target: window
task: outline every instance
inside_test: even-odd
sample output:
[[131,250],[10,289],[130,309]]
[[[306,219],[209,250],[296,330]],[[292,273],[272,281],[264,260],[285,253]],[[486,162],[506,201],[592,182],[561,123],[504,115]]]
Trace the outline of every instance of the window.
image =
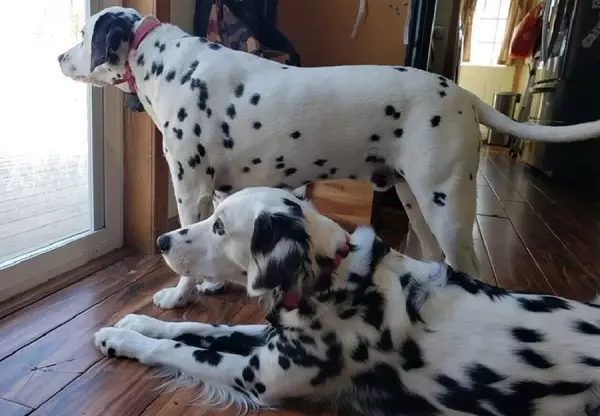
[[[12,39],[17,32],[20,40],[4,42],[5,54],[18,63],[18,81],[5,83],[0,100],[4,119],[0,150],[0,300],[27,289],[122,245],[122,98],[116,90],[95,88],[69,79],[60,72],[57,56],[80,40],[79,32],[88,16],[106,6],[111,0],[54,0],[33,2],[9,1],[1,4],[6,16],[27,16],[28,24],[24,25],[15,18],[0,25],[0,38]],[[3,65],[0,70],[3,79],[15,79],[14,67]]]
[[472,31],[470,64],[488,66],[496,65],[504,35],[511,0],[478,0],[475,11]]

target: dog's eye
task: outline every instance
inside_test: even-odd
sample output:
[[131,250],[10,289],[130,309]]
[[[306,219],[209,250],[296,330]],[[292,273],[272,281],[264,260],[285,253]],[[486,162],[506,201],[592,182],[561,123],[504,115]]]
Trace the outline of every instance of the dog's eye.
[[225,234],[224,225],[221,219],[219,218],[217,218],[214,223],[213,226],[213,233],[217,234],[221,236]]

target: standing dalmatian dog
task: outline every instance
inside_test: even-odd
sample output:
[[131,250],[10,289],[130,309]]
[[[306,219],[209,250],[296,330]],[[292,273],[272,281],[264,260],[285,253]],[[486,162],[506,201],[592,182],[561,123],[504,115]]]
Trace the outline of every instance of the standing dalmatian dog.
[[135,358],[143,364],[162,367],[186,380],[203,384],[204,399],[213,404],[237,404],[246,409],[278,406],[282,400],[299,397],[313,401],[330,401],[342,405],[340,414],[347,415],[349,408],[371,416],[395,416],[402,415],[555,416],[600,415],[600,304],[582,303],[548,295],[513,292],[479,282],[444,263],[415,261],[388,248],[368,227],[358,228],[350,237],[341,227],[286,191],[273,188],[247,188],[224,199],[208,219],[159,237],[166,263],[177,272],[192,277],[225,276],[247,287],[248,295],[260,298],[266,307],[269,325],[211,325],[207,323],[166,322],[139,315],[127,315],[113,327],[102,328],[95,335],[95,344],[105,355]]
[[[501,114],[445,78],[413,68],[374,65],[303,68],[290,67],[240,51],[235,51],[187,34],[174,25],[161,23],[151,16],[144,17],[132,9],[113,7],[96,14],[87,21],[82,32],[83,41],[58,57],[61,69],[67,77],[98,86],[115,85],[123,91],[136,93],[150,116],[163,133],[163,147],[173,181],[181,224],[185,226],[207,218],[212,211],[213,192],[218,190],[227,194],[252,186],[268,186],[295,189],[317,180],[344,178],[369,179],[378,192],[395,187],[421,245],[422,259],[444,261],[457,269],[475,275],[478,268],[472,237],[476,195],[475,176],[477,171],[480,141],[479,122],[520,138],[553,141],[581,140],[600,135],[600,121],[565,127],[553,127],[520,124]],[[175,288],[163,289],[155,295],[155,304],[166,309],[187,304],[198,280],[183,275]],[[221,284],[205,281],[200,288],[206,292],[218,289]]]

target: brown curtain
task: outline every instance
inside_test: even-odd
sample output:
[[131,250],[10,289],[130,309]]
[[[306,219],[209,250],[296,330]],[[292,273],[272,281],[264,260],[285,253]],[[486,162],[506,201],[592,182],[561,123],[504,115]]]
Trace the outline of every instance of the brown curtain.
[[461,0],[460,16],[461,22],[463,26],[463,51],[462,62],[470,62],[471,44],[471,39],[473,23],[477,0]]
[[505,31],[504,38],[501,47],[497,63],[501,65],[513,65],[522,60],[516,60],[509,57],[509,50],[514,31],[517,26],[531,9],[538,4],[539,0],[511,0]]

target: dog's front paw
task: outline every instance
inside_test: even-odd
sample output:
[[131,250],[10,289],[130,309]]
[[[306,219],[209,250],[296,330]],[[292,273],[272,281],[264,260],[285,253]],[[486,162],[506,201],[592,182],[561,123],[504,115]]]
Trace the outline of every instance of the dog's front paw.
[[222,282],[211,282],[205,279],[201,284],[197,285],[196,284],[196,288],[199,293],[203,295],[213,295],[221,293],[225,291],[225,284]]
[[128,314],[115,324],[115,328],[125,329],[139,333],[147,337],[160,339],[168,337],[166,331],[168,323],[159,320],[148,316],[135,314]]
[[154,304],[159,307],[163,309],[172,309],[185,306],[191,302],[193,298],[193,291],[185,292],[181,289],[177,287],[170,288],[166,288],[161,290],[154,295],[153,300]]
[[149,364],[148,356],[155,348],[158,341],[144,336],[138,333],[126,329],[107,327],[101,329],[95,333],[94,338],[95,346],[99,349],[101,353],[109,357],[118,357],[135,359],[143,363]]

